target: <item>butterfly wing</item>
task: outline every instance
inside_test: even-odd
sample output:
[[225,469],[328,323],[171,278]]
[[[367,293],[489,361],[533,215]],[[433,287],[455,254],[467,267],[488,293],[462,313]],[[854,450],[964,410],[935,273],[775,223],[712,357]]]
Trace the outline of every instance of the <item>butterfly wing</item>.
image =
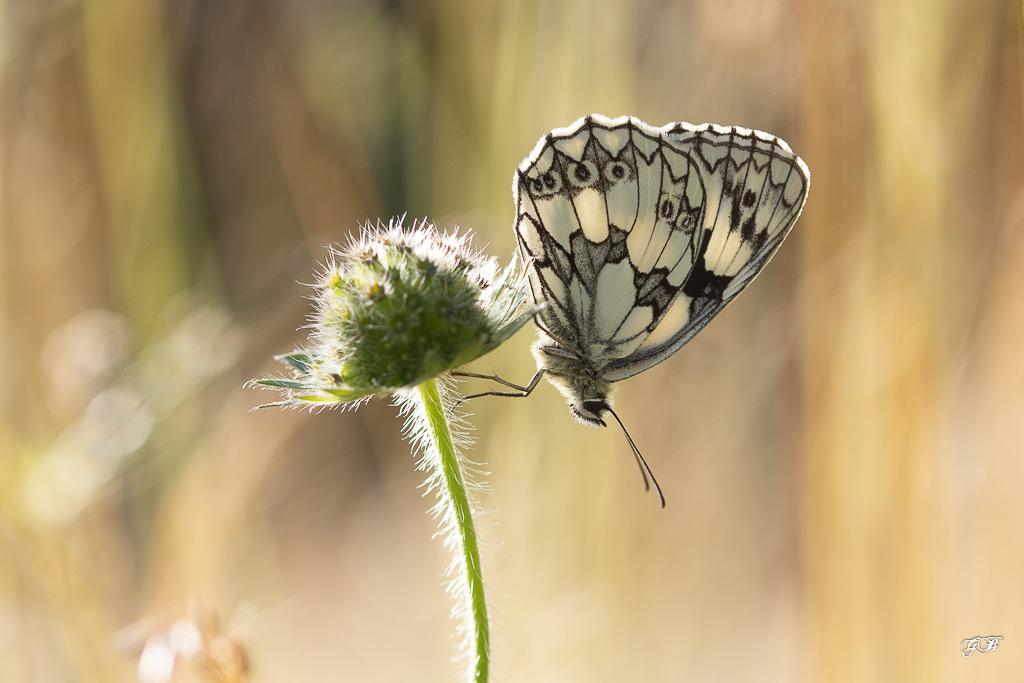
[[517,205],[516,232],[522,254],[533,262],[529,283],[535,300],[549,302],[537,321],[542,330],[572,354],[596,359],[606,380],[615,382],[647,369],[676,352],[748,284],[772,257],[800,214],[810,182],[807,168],[780,138],[748,129],[678,123],[656,129],[634,118],[609,119],[594,115],[546,135],[520,166],[512,183]]

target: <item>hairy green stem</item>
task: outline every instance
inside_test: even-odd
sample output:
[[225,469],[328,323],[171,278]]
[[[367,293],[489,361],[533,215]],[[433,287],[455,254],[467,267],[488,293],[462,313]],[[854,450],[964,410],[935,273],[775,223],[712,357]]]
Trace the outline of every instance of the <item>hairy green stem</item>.
[[448,540],[453,552],[460,553],[453,564],[454,569],[463,575],[453,577],[454,581],[464,580],[464,589],[454,592],[466,600],[468,640],[472,643],[473,651],[470,664],[469,679],[475,683],[487,683],[490,659],[489,644],[489,628],[478,540],[463,470],[446,417],[446,412],[436,379],[431,379],[417,386],[423,412],[429,425],[430,442],[424,456],[438,478],[440,503],[448,508],[440,513],[451,522],[451,535]]

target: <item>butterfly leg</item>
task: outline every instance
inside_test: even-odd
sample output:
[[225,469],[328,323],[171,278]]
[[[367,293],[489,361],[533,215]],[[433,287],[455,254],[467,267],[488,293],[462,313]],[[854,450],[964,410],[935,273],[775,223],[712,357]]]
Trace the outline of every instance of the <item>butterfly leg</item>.
[[530,395],[539,382],[544,373],[544,369],[540,369],[531,379],[529,383],[524,387],[503,379],[495,375],[485,375],[476,373],[457,371],[449,373],[454,376],[470,378],[483,379],[496,382],[502,385],[514,390],[514,392],[505,392],[489,391],[460,397],[452,406],[453,410],[463,402],[475,398],[486,396],[517,397],[525,397]]

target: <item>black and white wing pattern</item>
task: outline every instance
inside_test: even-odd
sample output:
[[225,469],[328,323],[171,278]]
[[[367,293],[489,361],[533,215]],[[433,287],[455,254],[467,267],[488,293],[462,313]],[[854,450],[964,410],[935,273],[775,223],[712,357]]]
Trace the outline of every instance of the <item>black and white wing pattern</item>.
[[613,119],[594,114],[546,135],[518,168],[512,184],[516,202],[516,234],[522,256],[532,263],[529,281],[535,301],[548,303],[535,320],[558,354],[579,359],[604,382],[619,381],[660,363],[684,345],[753,280],[779,247],[801,213],[809,188],[809,170],[784,141],[764,132],[735,127],[672,123],[658,129],[630,116]]

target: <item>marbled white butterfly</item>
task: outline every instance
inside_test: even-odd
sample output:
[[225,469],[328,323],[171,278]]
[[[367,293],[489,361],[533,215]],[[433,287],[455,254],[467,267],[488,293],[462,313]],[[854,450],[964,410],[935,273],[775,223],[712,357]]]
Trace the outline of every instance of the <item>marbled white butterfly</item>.
[[[784,141],[765,132],[710,124],[671,123],[657,129],[632,116],[613,119],[593,114],[545,135],[518,168],[513,179],[516,212],[515,231],[521,255],[530,266],[529,283],[534,301],[548,303],[534,318],[541,333],[532,350],[540,370],[526,387],[512,387],[528,395],[543,375],[567,398],[571,411],[584,424],[603,425],[606,410],[618,420],[608,401],[612,384],[650,368],[678,351],[753,280],[775,253],[801,213],[809,187],[809,170]],[[651,472],[630,439],[645,479]]]

